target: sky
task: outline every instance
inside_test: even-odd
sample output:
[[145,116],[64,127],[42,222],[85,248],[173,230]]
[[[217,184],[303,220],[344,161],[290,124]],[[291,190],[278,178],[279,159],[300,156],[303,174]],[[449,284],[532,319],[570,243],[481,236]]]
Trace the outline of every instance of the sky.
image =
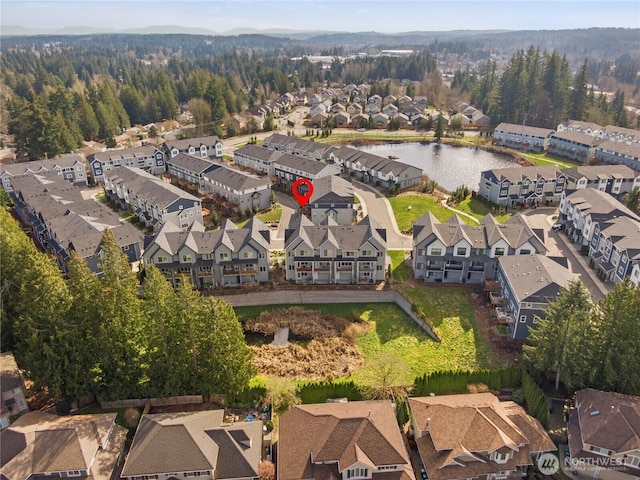
[[203,28],[222,33],[236,28],[314,30],[354,32],[373,31],[388,33],[413,31],[488,30],[527,30],[608,27],[640,28],[640,0],[610,0],[588,1],[580,0],[550,1],[499,0],[495,1],[431,0],[414,1],[398,0],[291,0],[287,1],[201,0],[169,1],[155,0],[119,1],[101,0],[0,0],[0,24],[36,28],[63,28],[69,26],[105,27],[118,29],[139,28],[156,25],[172,25]]

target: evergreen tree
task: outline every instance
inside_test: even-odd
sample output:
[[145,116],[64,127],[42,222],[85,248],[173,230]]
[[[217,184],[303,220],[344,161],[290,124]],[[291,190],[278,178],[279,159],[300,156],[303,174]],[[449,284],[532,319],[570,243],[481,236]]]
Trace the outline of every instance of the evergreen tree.
[[561,380],[567,388],[580,387],[585,384],[584,369],[588,361],[588,352],[584,349],[593,333],[592,328],[593,307],[590,294],[582,282],[576,281],[570,283],[567,289],[563,289],[557,299],[549,303],[544,319],[538,319],[537,329],[531,329],[529,335],[530,345],[523,345],[523,357],[526,364],[534,371],[541,374],[555,374],[555,386],[557,391]]
[[574,80],[570,98],[569,114],[571,119],[579,121],[585,120],[587,115],[588,95],[588,73],[588,62],[586,58],[583,64],[576,76]]
[[446,123],[446,120],[442,112],[440,112],[434,123],[434,135],[437,141],[439,142],[440,140],[444,135]]
[[605,296],[599,303],[596,333],[590,340],[589,351],[592,357],[591,361],[584,371],[585,375],[591,373],[592,385],[602,389],[631,394],[637,394],[640,390],[640,365],[638,361],[640,357],[640,287],[634,285],[627,279],[624,283],[616,285],[614,291]]

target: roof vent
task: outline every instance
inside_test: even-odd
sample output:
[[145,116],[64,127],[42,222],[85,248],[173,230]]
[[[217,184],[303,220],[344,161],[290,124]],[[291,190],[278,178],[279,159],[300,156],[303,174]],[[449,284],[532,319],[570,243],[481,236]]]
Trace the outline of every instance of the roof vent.
[[600,414],[600,411],[599,410],[595,410],[590,412],[590,416],[596,416]]

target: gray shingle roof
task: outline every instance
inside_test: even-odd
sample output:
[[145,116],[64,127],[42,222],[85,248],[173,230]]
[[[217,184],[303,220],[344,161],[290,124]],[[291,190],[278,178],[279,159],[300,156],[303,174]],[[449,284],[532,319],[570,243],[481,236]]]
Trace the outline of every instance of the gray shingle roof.
[[305,173],[315,175],[319,173],[327,167],[327,164],[321,162],[297,155],[285,154],[273,162],[276,167],[279,165],[282,166],[295,169]]
[[526,255],[503,256],[499,257],[499,263],[503,270],[513,291],[519,301],[535,302],[544,303],[554,299],[561,288],[567,288],[570,282],[579,279],[576,275],[550,258],[542,255],[532,254]]
[[[603,178],[622,178],[633,179],[639,174],[629,167],[625,165],[595,165],[591,166],[580,166],[564,169],[563,172],[567,177],[576,181],[581,178],[584,177],[590,180],[597,180]],[[603,144],[598,147],[602,148]],[[640,149],[638,153],[640,154]]]
[[220,166],[220,164],[195,156],[183,153],[180,153],[167,161],[167,164],[173,164],[193,173],[200,174],[209,168]]
[[131,448],[122,472],[123,477],[141,475],[211,470],[215,472],[215,479],[256,477],[262,449],[262,422],[245,422],[222,426],[223,410],[206,411],[147,415],[142,417]]
[[187,151],[192,145],[197,150],[203,145],[208,147],[216,145],[221,139],[217,136],[206,136],[208,137],[203,137],[188,139],[167,141],[165,144],[165,148],[170,151],[174,148],[178,149],[180,151]]
[[568,141],[591,147],[597,146],[599,144],[603,141],[597,137],[589,135],[579,132],[567,130],[568,131],[554,133],[551,138],[552,138],[552,143],[554,138]]
[[23,379],[15,359],[11,352],[0,353],[0,386],[2,393],[23,386]]
[[262,161],[270,163],[274,161],[284,154],[278,151],[271,150],[267,148],[258,145],[252,144],[248,144],[237,150],[233,155],[244,155],[255,158]]
[[640,219],[633,211],[607,193],[593,188],[588,188],[575,191],[567,195],[567,199],[579,210],[585,215],[591,215],[600,218],[616,214],[620,214],[636,220]]
[[354,197],[354,192],[353,185],[348,181],[338,176],[325,176],[317,179],[313,181],[313,193],[309,201],[310,204],[317,203],[353,203]]
[[2,176],[5,172],[11,175],[20,175],[27,174],[30,172],[38,172],[42,170],[47,171],[54,171],[55,167],[62,168],[72,167],[76,162],[85,163],[83,157],[78,154],[65,154],[53,159],[32,161],[0,165],[0,176]]
[[223,166],[221,167],[209,172],[205,173],[204,177],[227,186],[232,189],[243,192],[249,191],[256,188],[271,185],[271,183],[269,179],[265,177],[259,177]]
[[110,150],[103,152],[98,152],[89,156],[89,161],[98,160],[102,162],[121,160],[131,158],[152,156],[159,151],[154,145],[145,145],[143,146],[118,150]]
[[523,135],[527,135],[545,138],[554,132],[554,130],[550,129],[528,126],[516,124],[504,123],[500,123],[495,129],[495,131],[502,132],[510,132]]

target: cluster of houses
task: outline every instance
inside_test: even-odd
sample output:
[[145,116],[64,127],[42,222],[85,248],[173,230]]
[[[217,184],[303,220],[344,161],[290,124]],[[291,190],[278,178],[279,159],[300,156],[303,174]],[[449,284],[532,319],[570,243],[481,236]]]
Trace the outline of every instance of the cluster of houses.
[[[259,416],[242,421],[222,410],[206,410],[169,413],[146,413],[141,416],[129,449],[125,449],[127,430],[115,423],[116,413],[107,413],[60,416],[38,411],[29,412],[24,399],[24,384],[12,353],[2,353],[2,410],[22,414],[11,423],[3,423],[0,435],[0,475],[7,480],[27,480],[36,476],[51,478],[90,477],[99,480],[176,480],[198,477],[207,480],[258,479],[264,462],[275,461],[275,479],[296,480],[308,478],[332,478],[346,480],[414,480],[418,478],[438,480],[461,480],[471,478],[499,480],[526,475],[528,469],[536,465],[544,453],[557,452],[557,448],[541,424],[516,403],[502,400],[490,393],[408,397],[410,424],[407,441],[396,419],[395,406],[390,400],[346,401],[296,405],[279,417],[277,438],[274,445]],[[572,471],[605,479],[603,472],[615,471],[616,479],[625,480],[640,476],[640,432],[636,421],[640,416],[640,397],[587,389],[577,391],[568,424],[569,463]],[[306,434],[299,434],[302,424]]]
[[505,123],[499,124],[494,131],[494,143],[498,145],[525,151],[541,152],[545,151],[558,157],[586,164],[594,162],[608,164],[620,164],[628,166],[636,170],[640,170],[640,131],[610,125],[605,127],[592,123],[571,120],[558,126],[556,130]]
[[388,95],[383,98],[376,94],[369,96],[369,86],[351,84],[341,89],[323,89],[308,98],[308,102],[310,106],[309,121],[312,126],[321,127],[325,126],[331,119],[338,128],[357,128],[361,127],[384,128],[388,127],[391,121],[395,120],[399,126],[408,128],[420,126],[423,121],[428,118],[428,106],[427,97],[423,96],[410,97],[406,95],[399,97]]

